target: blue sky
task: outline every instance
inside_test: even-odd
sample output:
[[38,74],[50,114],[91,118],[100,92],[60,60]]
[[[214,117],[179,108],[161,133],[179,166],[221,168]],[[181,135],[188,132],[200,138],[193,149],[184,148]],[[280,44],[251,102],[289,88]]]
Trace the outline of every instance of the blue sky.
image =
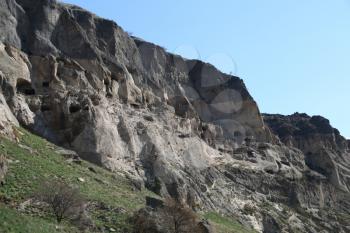
[[350,126],[348,122],[350,114],[350,0],[220,0],[216,1],[208,0],[149,0],[145,1],[135,0],[118,1],[114,0],[65,0],[65,2],[75,4],[87,9],[102,17],[114,20],[127,31],[137,36],[165,47],[168,51],[178,53],[189,58],[198,58],[212,63],[225,72],[231,72],[241,77],[245,82],[250,92],[258,103],[262,112],[272,113],[291,114],[295,112],[305,112],[311,115],[321,115],[327,117],[335,127],[339,129],[344,136],[350,138]]

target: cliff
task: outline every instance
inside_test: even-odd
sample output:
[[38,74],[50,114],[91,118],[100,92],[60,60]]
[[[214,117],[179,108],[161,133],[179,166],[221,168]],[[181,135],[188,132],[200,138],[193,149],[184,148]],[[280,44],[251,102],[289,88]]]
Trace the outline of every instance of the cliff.
[[[292,117],[261,115],[257,105],[240,78],[221,73],[212,65],[196,60],[189,60],[167,52],[159,46],[130,36],[114,22],[99,17],[78,7],[59,3],[53,0],[0,0],[0,56],[1,96],[0,107],[4,110],[0,120],[4,126],[2,132],[11,137],[12,125],[20,125],[56,144],[75,151],[84,159],[102,166],[114,172],[122,171],[142,183],[145,187],[163,196],[171,196],[186,203],[197,211],[215,211],[231,216],[237,216],[244,223],[261,232],[347,232],[350,226],[338,219],[334,212],[349,214],[349,156],[347,142],[323,118],[300,116],[296,120]],[[254,209],[253,213],[243,211],[248,207]]]
[[350,184],[349,180],[350,170],[349,164],[350,160],[350,152],[347,140],[340,135],[339,131],[331,126],[329,120],[326,119],[320,116],[313,116],[311,117],[306,114],[295,113],[295,114],[289,116],[275,115],[264,115],[264,120],[270,127],[275,134],[278,135],[282,142],[287,145],[300,149],[305,154],[305,161],[308,167],[327,177],[335,186],[348,192],[350,189]]

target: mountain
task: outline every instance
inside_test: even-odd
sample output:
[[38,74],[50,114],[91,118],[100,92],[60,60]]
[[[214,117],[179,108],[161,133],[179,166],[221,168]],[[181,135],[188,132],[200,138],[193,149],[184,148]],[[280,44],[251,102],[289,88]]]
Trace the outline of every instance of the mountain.
[[170,197],[185,203],[197,212],[214,212],[237,219],[245,225],[263,233],[286,232],[350,232],[350,165],[349,144],[327,120],[318,116],[310,117],[305,114],[296,114],[289,116],[261,114],[257,104],[249,93],[242,79],[221,72],[211,65],[197,60],[188,60],[168,52],[161,47],[129,35],[113,21],[103,19],[79,7],[50,0],[0,0],[0,75],[1,81],[0,104],[0,123],[1,133],[8,138],[17,139],[15,127],[20,126],[61,147],[74,151],[83,159],[105,168],[114,173],[121,173],[138,181],[147,189],[162,197]]

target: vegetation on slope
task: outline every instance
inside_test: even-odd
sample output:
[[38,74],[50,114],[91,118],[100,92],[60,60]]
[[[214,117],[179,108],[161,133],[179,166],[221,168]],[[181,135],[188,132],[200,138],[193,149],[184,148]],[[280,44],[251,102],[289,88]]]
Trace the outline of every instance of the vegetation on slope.
[[[39,233],[64,232],[72,233],[81,231],[78,228],[67,221],[57,225],[55,218],[52,214],[43,209],[32,207],[26,204],[45,181],[59,180],[78,188],[89,204],[88,212],[98,230],[110,232],[131,232],[132,227],[129,219],[135,211],[145,206],[145,196],[157,196],[146,190],[138,191],[130,180],[126,178],[120,173],[112,173],[102,168],[85,161],[74,163],[58,153],[59,148],[43,139],[30,133],[23,129],[19,129],[19,139],[17,143],[4,138],[0,138],[0,153],[6,156],[9,161],[9,171],[6,177],[6,184],[0,188],[0,232],[22,233],[33,232]],[[220,233],[252,233],[237,222],[213,213],[209,213],[205,217],[214,223]]]
[[[126,220],[137,209],[144,207],[146,195],[155,195],[145,190],[141,191],[136,191],[131,182],[121,175],[117,175],[99,167],[84,161],[80,163],[68,163],[67,159],[57,153],[57,147],[50,143],[21,129],[21,134],[20,141],[16,143],[4,138],[1,139],[0,148],[0,153],[3,154],[10,160],[9,169],[4,187],[0,187],[0,199],[7,203],[8,208],[0,205],[0,210],[2,218],[9,214],[16,214],[14,211],[10,212],[8,207],[18,207],[22,203],[30,199],[43,182],[52,179],[57,179],[78,187],[80,191],[84,196],[92,205],[91,215],[97,227],[117,230],[123,232],[131,228]],[[55,223],[54,218],[46,213],[33,213],[27,210],[17,217],[21,219],[28,219],[27,216],[40,216],[46,221],[41,221],[42,224],[49,223]],[[10,232],[31,232],[24,229],[21,231],[7,230]],[[41,229],[50,229],[49,224]],[[28,226],[23,223],[23,227]]]
[[78,231],[75,228],[66,226],[63,228],[56,228],[55,224],[49,220],[44,219],[40,218],[30,217],[32,216],[22,214],[15,210],[9,208],[2,204],[0,204],[0,233],[29,233],[27,232],[51,233],[62,232],[73,233]]
[[213,212],[212,212],[204,214],[206,215],[203,216],[210,221],[215,227],[218,233],[256,233],[256,231],[247,228],[235,220],[231,218],[229,218]]

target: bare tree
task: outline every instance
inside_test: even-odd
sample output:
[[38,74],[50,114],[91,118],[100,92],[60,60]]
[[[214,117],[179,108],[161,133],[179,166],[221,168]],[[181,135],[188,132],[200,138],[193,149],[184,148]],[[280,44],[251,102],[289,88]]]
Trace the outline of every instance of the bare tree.
[[198,218],[194,211],[187,206],[181,203],[177,202],[173,199],[166,199],[165,201],[163,210],[164,216],[168,216],[166,220],[168,223],[171,231],[175,233],[177,233],[198,232]]
[[36,199],[45,203],[49,206],[52,212],[55,216],[58,223],[60,223],[63,219],[67,219],[71,220],[75,217],[81,213],[82,208],[84,208],[84,202],[82,197],[78,189],[71,187],[65,183],[60,181],[48,181],[44,182],[35,195]]
[[136,212],[133,220],[134,226],[134,233],[158,233],[157,224],[155,220],[157,220],[147,211],[148,210],[142,209],[137,212]]
[[152,233],[156,232],[179,233],[200,233],[205,232],[200,227],[199,222],[200,222],[197,216],[193,210],[185,205],[176,201],[172,199],[166,199],[161,207],[158,207],[152,210],[148,209],[144,209],[137,212],[134,223],[135,225],[135,233]]

